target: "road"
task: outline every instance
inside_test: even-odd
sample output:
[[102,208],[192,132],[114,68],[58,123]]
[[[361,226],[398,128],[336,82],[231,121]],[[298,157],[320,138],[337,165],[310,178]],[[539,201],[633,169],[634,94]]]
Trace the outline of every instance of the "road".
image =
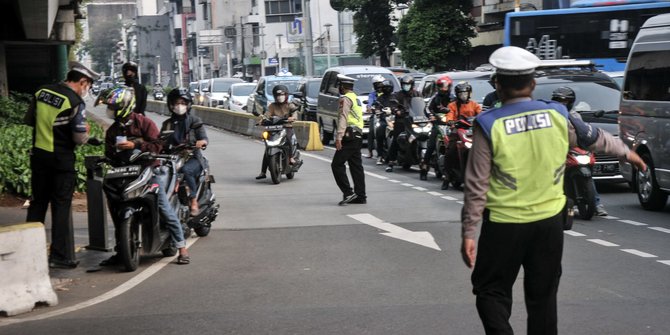
[[[303,154],[305,163],[294,179],[273,186],[270,180],[254,181],[259,171],[263,146],[259,140],[208,128],[211,143],[206,152],[217,183],[213,186],[222,209],[210,235],[196,240],[190,248],[192,263],[186,266],[168,264],[144,281],[110,299],[54,317],[3,325],[0,319],[1,335],[26,334],[108,334],[483,334],[471,291],[470,272],[460,259],[460,215],[462,192],[441,190],[438,180],[419,181],[417,172],[386,172],[371,159],[365,159],[368,205],[336,206],[341,197],[329,169],[333,149]],[[563,334],[668,334],[670,323],[670,205],[661,212],[646,212],[638,206],[636,196],[619,187],[602,187],[602,198],[611,216],[590,221],[576,221],[572,231],[566,232],[562,279],[559,291],[559,332]],[[511,322],[517,333],[524,334],[526,317],[523,302],[522,271],[515,287],[515,302]],[[137,275],[154,268],[142,263]]]

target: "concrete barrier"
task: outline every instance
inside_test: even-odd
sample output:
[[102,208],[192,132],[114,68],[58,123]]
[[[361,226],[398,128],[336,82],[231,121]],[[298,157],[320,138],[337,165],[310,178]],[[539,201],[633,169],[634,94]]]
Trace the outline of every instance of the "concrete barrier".
[[[234,132],[258,138],[262,135],[263,128],[255,126],[259,118],[247,113],[243,113],[217,108],[213,108],[201,106],[193,106],[192,109],[195,115],[199,116],[206,124]],[[308,151],[318,151],[323,150],[323,145],[320,139],[318,123],[310,121],[297,121],[293,123],[295,133],[300,147]],[[166,102],[148,100],[146,110],[163,115],[170,115]]]
[[40,223],[26,223],[0,227],[0,311],[4,311],[7,316],[11,316],[31,311],[37,303],[45,303],[51,306],[58,305],[58,298],[51,284],[48,267],[46,235],[44,225]]

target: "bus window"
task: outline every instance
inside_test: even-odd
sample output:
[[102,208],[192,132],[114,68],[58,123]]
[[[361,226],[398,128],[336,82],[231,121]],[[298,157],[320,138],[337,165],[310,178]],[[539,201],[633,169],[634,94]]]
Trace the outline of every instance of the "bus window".
[[639,52],[631,55],[629,63],[623,96],[627,100],[669,101],[670,101],[670,51],[654,51],[650,52]]

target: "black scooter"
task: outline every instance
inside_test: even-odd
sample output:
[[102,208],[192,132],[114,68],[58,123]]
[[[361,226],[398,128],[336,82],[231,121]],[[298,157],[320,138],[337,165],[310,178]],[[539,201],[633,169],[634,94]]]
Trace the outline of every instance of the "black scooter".
[[[287,118],[274,116],[270,118],[264,118],[260,123],[265,129],[262,135],[265,145],[265,153],[264,160],[267,160],[272,182],[278,185],[281,181],[281,176],[285,174],[288,179],[293,179],[296,173],[304,162],[300,158],[300,153],[297,147],[297,143],[294,144],[295,152],[291,154],[289,142],[293,139],[287,137],[287,132],[284,125],[291,122]],[[294,160],[294,164],[289,163],[292,156]]]

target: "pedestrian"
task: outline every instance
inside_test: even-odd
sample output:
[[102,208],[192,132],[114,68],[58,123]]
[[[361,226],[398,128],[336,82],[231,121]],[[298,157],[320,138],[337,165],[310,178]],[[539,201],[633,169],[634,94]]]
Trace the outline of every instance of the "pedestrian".
[[[363,117],[363,109],[353,89],[355,79],[342,75],[338,75],[338,81],[339,91],[341,95],[339,99],[338,118],[336,140],[336,152],[331,163],[331,167],[336,182],[343,194],[343,200],[339,202],[339,205],[345,205],[349,203],[365,204],[367,200],[365,189],[365,177],[362,162],[361,147],[362,149],[362,130],[364,126]],[[351,188],[346,172],[345,163],[348,163],[354,185],[354,189]]]
[[[496,69],[496,86],[502,105],[479,115],[474,126],[473,143],[465,175],[464,205],[462,212],[462,257],[467,266],[474,269],[471,277],[476,303],[486,334],[514,334],[509,322],[512,308],[512,288],[521,266],[524,268],[524,289],[527,314],[527,334],[557,334],[557,307],[556,296],[560,279],[564,224],[567,217],[566,199],[563,189],[563,177],[565,160],[569,147],[578,145],[589,150],[615,155],[630,162],[642,171],[647,168],[638,155],[609,134],[570,116],[565,106],[553,101],[532,100],[535,68],[542,62],[533,54],[518,47],[502,47],[491,55],[489,61]],[[478,253],[475,241],[476,228],[479,221],[483,221],[480,233]]]
[[145,113],[146,105],[148,93],[145,87],[138,80],[138,67],[136,63],[132,62],[128,62],[122,65],[122,74],[125,81],[125,85],[133,89],[135,93],[135,108],[133,112],[142,114],[143,116]]
[[77,179],[75,164],[75,147],[88,142],[89,128],[87,123],[84,98],[86,98],[93,82],[99,78],[98,74],[78,62],[71,62],[69,71],[64,82],[42,86],[35,94],[24,120],[26,124],[33,127],[33,141],[30,156],[32,197],[26,218],[28,222],[45,222],[47,208],[51,203],[51,243],[49,251],[49,266],[53,268],[74,268],[78,265],[74,248],[74,235],[71,214],[71,203]]

